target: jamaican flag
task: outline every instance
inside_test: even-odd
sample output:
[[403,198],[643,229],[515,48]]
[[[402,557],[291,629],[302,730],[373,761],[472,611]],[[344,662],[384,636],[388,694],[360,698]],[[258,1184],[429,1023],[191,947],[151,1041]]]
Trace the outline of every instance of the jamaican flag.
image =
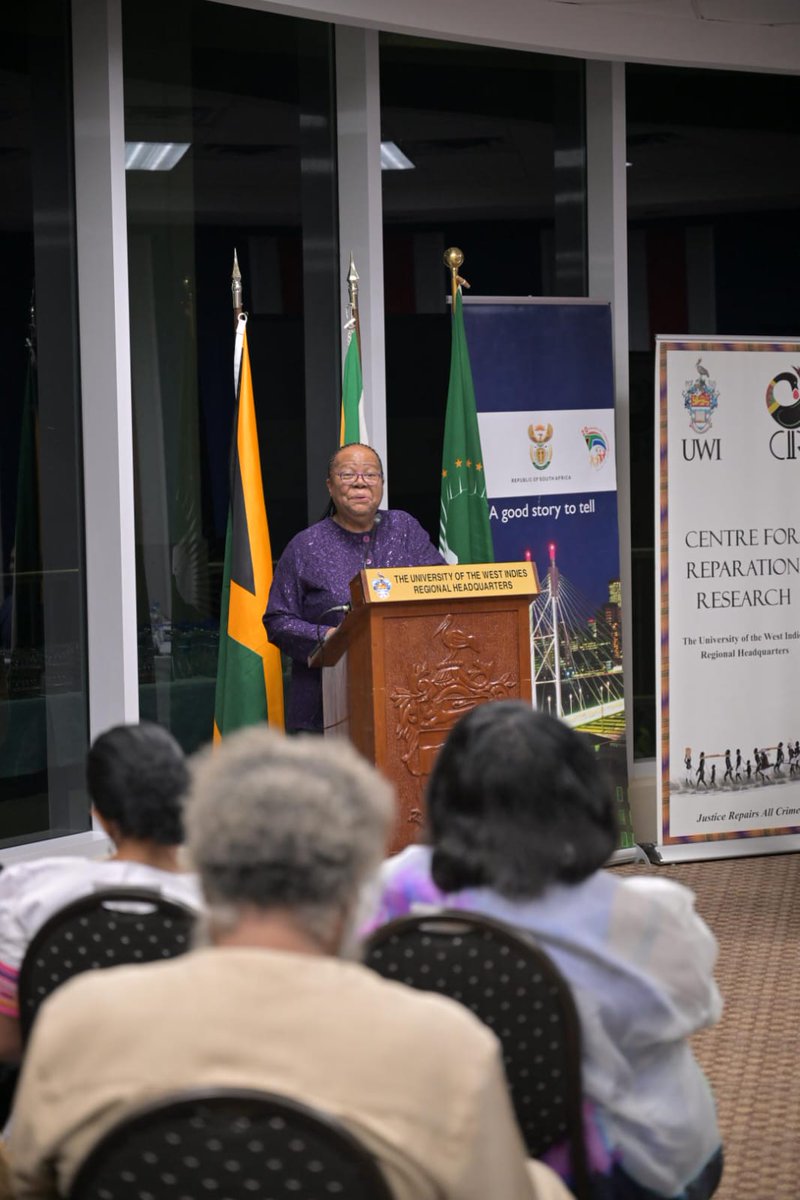
[[215,702],[214,741],[242,726],[266,720],[283,729],[283,696],[280,651],[268,643],[262,620],[272,579],[272,558],[262,480],[252,380],[246,330],[247,316],[239,316],[234,357],[234,376],[237,399],[232,450],[231,495],[227,527],[220,618],[220,639]]

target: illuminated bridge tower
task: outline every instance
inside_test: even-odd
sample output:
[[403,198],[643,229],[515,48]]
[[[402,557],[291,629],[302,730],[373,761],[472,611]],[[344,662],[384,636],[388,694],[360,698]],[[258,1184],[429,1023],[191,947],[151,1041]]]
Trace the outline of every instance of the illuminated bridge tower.
[[[624,707],[621,653],[618,634],[605,618],[605,610],[619,612],[610,602],[600,609],[574,587],[557,567],[555,542],[548,545],[549,566],[543,588],[531,606],[531,661],[534,708],[559,716],[574,727],[601,727],[605,736],[620,736],[624,725]],[[617,581],[610,581],[609,590]]]

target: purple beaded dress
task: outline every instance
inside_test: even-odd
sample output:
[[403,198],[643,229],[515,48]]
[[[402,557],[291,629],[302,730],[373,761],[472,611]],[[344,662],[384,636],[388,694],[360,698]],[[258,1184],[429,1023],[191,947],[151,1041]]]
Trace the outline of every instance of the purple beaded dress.
[[349,603],[349,581],[363,568],[435,565],[445,562],[423,528],[411,515],[399,510],[385,510],[377,514],[370,532],[352,532],[344,529],[328,516],[291,539],[276,567],[264,620],[268,639],[292,658],[292,678],[287,707],[286,724],[288,730],[322,731],[321,669],[308,667],[307,660],[324,638],[327,628],[339,625],[345,613],[338,607]]

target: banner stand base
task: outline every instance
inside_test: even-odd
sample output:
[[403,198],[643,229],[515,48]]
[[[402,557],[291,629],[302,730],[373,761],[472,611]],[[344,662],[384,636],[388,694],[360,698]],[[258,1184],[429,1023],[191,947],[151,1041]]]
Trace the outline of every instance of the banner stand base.
[[702,840],[695,843],[656,844],[650,843],[643,843],[641,848],[646,854],[649,861],[655,865],[668,865],[677,863],[749,856],[765,856],[770,854],[795,853],[799,850],[797,835],[786,835],[771,837],[746,837],[713,841]]
[[642,846],[636,844],[630,847],[623,847],[616,850],[611,856],[605,865],[608,866],[617,866],[634,862],[648,863],[650,860],[645,850]]

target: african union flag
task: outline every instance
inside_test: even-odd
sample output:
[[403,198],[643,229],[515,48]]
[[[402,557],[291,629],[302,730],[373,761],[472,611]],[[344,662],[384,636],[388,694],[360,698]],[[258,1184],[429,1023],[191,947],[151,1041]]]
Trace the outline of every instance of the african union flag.
[[451,361],[445,421],[441,486],[439,550],[449,564],[494,562],[494,554],[475,396],[463,317],[461,286],[454,297],[451,326]]

